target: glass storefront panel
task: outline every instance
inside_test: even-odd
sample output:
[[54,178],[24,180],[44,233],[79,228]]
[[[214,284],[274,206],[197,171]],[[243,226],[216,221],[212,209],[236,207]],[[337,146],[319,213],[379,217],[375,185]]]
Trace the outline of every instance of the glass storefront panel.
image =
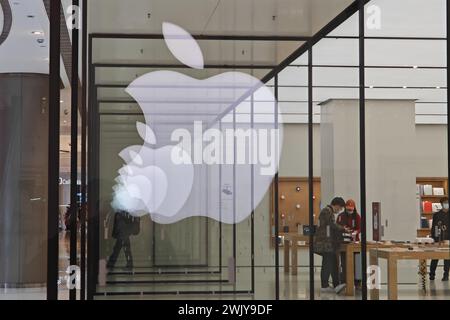
[[28,4],[9,1],[0,1],[0,178],[0,240],[1,244],[0,255],[0,283],[2,287],[0,299],[45,299],[47,282],[47,251],[48,181],[48,143],[49,121],[49,21],[43,2],[32,1]]
[[[448,165],[447,152],[447,106],[446,53],[445,28],[445,1],[436,0],[425,7],[418,1],[401,1],[402,11],[385,1],[375,1],[371,3],[385,12],[382,29],[366,31],[372,37],[366,40],[366,78],[366,153],[367,179],[367,210],[368,265],[370,269],[370,287],[376,288],[368,296],[372,299],[409,300],[448,299],[447,276],[444,258],[448,257],[449,251],[446,230],[448,223],[448,210],[441,205],[448,202],[447,195]],[[380,48],[386,48],[386,55],[380,55]],[[400,39],[406,36],[412,39]]]

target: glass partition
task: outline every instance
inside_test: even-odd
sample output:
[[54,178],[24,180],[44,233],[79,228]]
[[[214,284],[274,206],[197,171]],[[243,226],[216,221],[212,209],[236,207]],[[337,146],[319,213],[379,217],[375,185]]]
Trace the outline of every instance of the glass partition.
[[[448,299],[448,274],[443,257],[448,257],[449,247],[445,240],[448,213],[441,203],[446,203],[448,178],[447,139],[447,99],[445,21],[446,1],[435,0],[425,4],[420,1],[400,1],[394,4],[387,1],[374,1],[370,4],[377,7],[383,15],[381,28],[366,30],[366,95],[366,126],[367,207],[368,211],[367,229],[368,245],[367,253],[370,271],[370,287],[375,288],[368,296],[373,299],[404,300],[417,299]],[[377,241],[377,246],[370,246]]]
[[[48,256],[47,257],[48,235],[47,223],[49,200],[49,180],[48,176],[49,148],[49,117],[50,111],[49,82],[49,20],[43,2],[34,1],[28,4],[9,1],[0,1],[0,204],[0,283],[2,288],[0,299],[46,299]],[[58,257],[54,257],[56,265]]]

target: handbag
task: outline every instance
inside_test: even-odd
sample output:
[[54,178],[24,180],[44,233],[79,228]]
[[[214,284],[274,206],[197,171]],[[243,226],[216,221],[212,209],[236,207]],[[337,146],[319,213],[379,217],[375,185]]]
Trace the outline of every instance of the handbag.
[[131,216],[131,234],[134,235],[138,235],[140,231],[140,217],[135,217]]

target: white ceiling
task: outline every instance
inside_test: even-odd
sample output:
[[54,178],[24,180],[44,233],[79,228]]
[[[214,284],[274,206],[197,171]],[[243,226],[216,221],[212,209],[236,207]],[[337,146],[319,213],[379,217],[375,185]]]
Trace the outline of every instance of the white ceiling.
[[[406,99],[417,100],[416,113],[416,123],[446,123],[446,40],[391,40],[367,39],[366,44],[366,82],[367,86],[366,95],[368,99]],[[357,67],[359,63],[358,39],[343,39],[325,38],[313,47],[313,64],[318,65],[326,65],[337,66],[333,68],[314,67],[314,81],[315,121],[320,122],[320,108],[317,104],[325,100],[342,98],[359,99],[359,71]],[[381,9],[381,30],[365,30],[368,37],[429,37],[439,38],[445,36],[445,0],[372,0],[367,7],[375,5]],[[306,122],[307,100],[307,68],[295,66],[307,64],[307,55],[303,54],[289,67],[282,71],[279,75],[281,110],[286,115],[283,119],[287,122]],[[118,70],[100,69],[98,73],[98,83],[128,83],[138,75],[151,70],[122,69]],[[335,36],[356,36],[358,32],[358,18],[357,13],[329,35]],[[121,89],[101,89],[99,97],[128,97]],[[128,104],[104,104],[103,108],[113,111],[136,110],[135,106]],[[268,70],[252,70],[260,75],[264,74]],[[193,75],[197,77],[207,77],[205,72]],[[112,58],[105,50],[105,54],[98,56]],[[303,88],[293,87],[287,88],[282,86],[303,86]],[[218,56],[211,52],[212,59]],[[377,68],[381,66],[392,68]],[[134,55],[131,59],[137,59]],[[344,88],[349,86],[354,88]]]
[[315,33],[351,3],[352,0],[212,0],[151,0],[147,1],[133,0],[129,1],[115,0],[98,0],[90,2],[90,28],[91,32],[148,33],[161,33],[161,24],[166,21],[177,24],[194,34],[233,35],[311,35]]
[[[133,1],[129,2],[118,0],[99,0],[89,3],[89,31],[96,33],[133,33],[162,34],[162,22],[171,22],[179,25],[194,35],[288,36],[311,36],[328,23],[353,1],[351,0],[335,0],[331,2],[327,0],[190,0],[186,1],[172,0]],[[302,41],[246,41],[198,40],[207,64],[248,64],[276,66],[305,42]],[[93,58],[95,62],[160,63],[178,64],[167,48],[163,40],[127,40],[104,39],[94,41]],[[115,82],[123,82],[121,70],[109,70],[109,80]],[[219,73],[219,70],[209,70],[208,73]]]
[[[446,40],[400,40],[366,39],[366,67],[366,99],[403,99],[416,100],[416,122],[433,124],[446,123],[447,94],[446,65]],[[359,63],[358,39],[345,39],[325,38],[313,47],[313,64],[318,65],[326,65],[337,66],[332,68],[315,67],[313,75],[314,80],[314,101],[318,103],[330,99],[359,99],[359,71],[357,67]],[[440,38],[445,37],[445,0],[373,0],[368,4],[378,6],[381,10],[381,30],[366,30],[366,37],[425,37]],[[282,71],[279,76],[279,85],[307,85],[307,68],[291,66]],[[292,116],[283,118],[293,122],[306,122],[307,103],[282,103],[284,112]],[[358,15],[356,14],[332,32],[329,36],[356,36],[358,32]],[[306,101],[307,97],[306,89],[289,89],[281,88],[280,93],[280,101]],[[303,65],[307,63],[307,55],[302,55],[292,65]],[[315,106],[315,122],[320,122],[320,106]],[[353,86],[356,88],[338,88],[342,86]],[[381,66],[390,68],[377,68]],[[322,86],[335,86],[326,88]]]
[[[42,0],[9,0],[12,12],[12,25],[9,37],[6,40],[0,47],[0,73],[15,72],[28,72],[48,74],[49,55],[48,42],[48,20],[44,5]],[[35,30],[43,33],[40,35],[32,34]],[[42,39],[44,43],[37,43],[38,39]],[[26,16],[34,16],[34,18],[29,18]]]
[[[9,0],[12,13],[12,25],[9,36],[6,40],[0,47],[0,73],[9,73],[13,72],[24,73],[32,73],[49,74],[49,19],[42,0]],[[61,79],[66,87],[70,84],[61,57]],[[36,32],[40,34],[32,34]]]
[[[169,22],[179,25],[193,35],[285,36],[311,36],[327,24],[352,2],[352,0],[273,0],[191,0],[187,1],[173,0],[135,1],[126,2],[118,0],[100,0],[89,3],[89,32],[100,33],[133,33],[162,34],[162,22]],[[264,65],[267,69],[238,70],[261,78],[303,44],[303,41],[260,41],[198,40],[206,64],[229,65]],[[93,60],[98,63],[116,63],[180,64],[173,56],[163,40],[121,39],[102,39],[94,41]],[[126,85],[139,76],[153,69],[129,68],[100,68],[96,74],[96,82],[105,84],[118,83]],[[102,131],[135,134],[135,126],[136,116],[112,116],[106,116],[102,124]],[[99,98],[132,100],[123,88],[98,90]],[[200,70],[176,69],[195,78],[204,79],[216,74],[232,70],[214,69]],[[101,104],[102,111],[113,112],[139,111],[132,102],[122,104]],[[155,122],[164,123],[169,120],[173,123],[185,123],[190,119],[186,114],[177,117],[162,115],[154,116]],[[200,115],[202,121],[212,121],[216,116]],[[161,128],[155,128],[158,132],[170,130],[165,123]],[[185,106],[184,114],[189,111],[189,106]],[[195,120],[200,120],[198,114]],[[159,126],[154,123],[153,128]]]

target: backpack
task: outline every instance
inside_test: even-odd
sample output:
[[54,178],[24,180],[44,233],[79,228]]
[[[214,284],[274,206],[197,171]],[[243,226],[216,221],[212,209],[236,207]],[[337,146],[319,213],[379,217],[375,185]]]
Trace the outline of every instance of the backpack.
[[138,235],[140,231],[140,217],[137,217],[130,215],[128,212],[126,216],[127,218],[127,224],[128,224],[130,228],[129,229],[132,235]]

